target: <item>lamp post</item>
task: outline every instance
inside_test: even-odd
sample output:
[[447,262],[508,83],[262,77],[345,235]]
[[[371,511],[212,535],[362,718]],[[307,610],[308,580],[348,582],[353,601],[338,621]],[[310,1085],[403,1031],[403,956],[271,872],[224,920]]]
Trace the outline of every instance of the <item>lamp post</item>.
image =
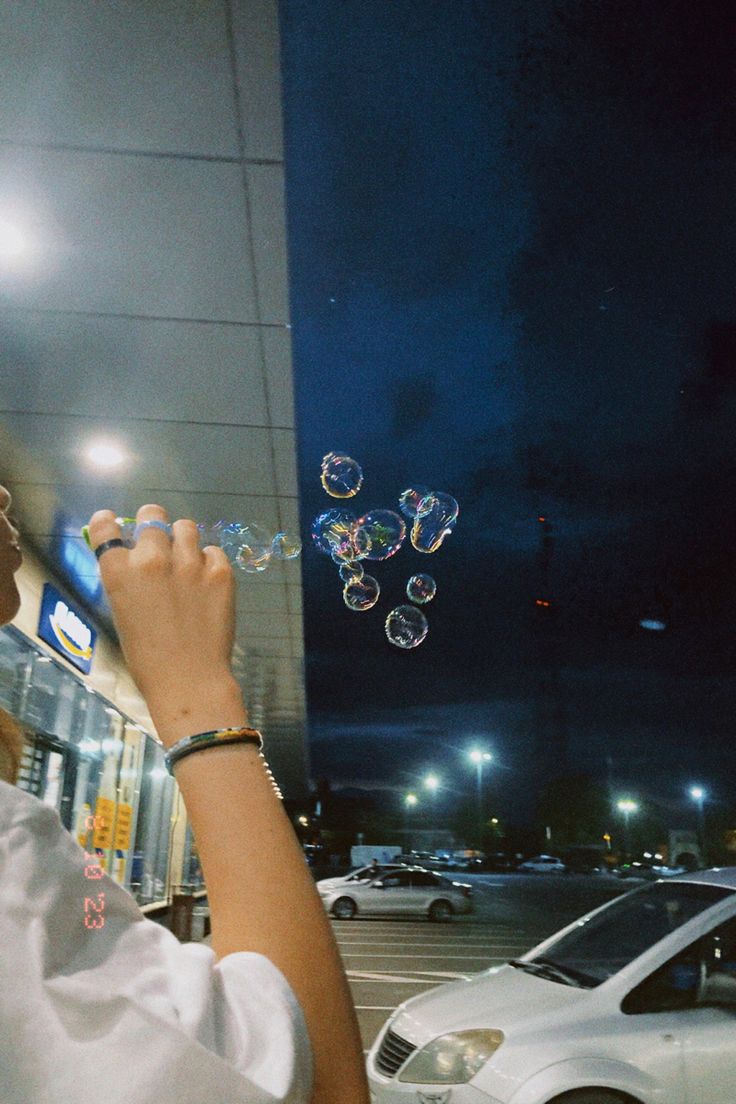
[[484,764],[492,760],[491,754],[476,748],[469,752],[469,759],[476,765],[477,799],[477,811],[479,827],[479,842],[482,846],[483,825],[484,823],[483,810],[483,770]]
[[433,826],[436,830],[436,799],[437,793],[440,787],[440,779],[433,773],[429,773],[424,780],[424,785],[431,795]]
[[696,802],[698,811],[698,840],[704,865],[707,862],[706,854],[705,833],[704,801],[706,796],[706,792],[703,787],[696,785],[690,788],[689,793],[692,799]]
[[408,845],[404,849],[406,852],[410,851],[412,842],[409,830],[412,809],[418,805],[418,799],[415,793],[407,793],[404,800],[404,804],[406,812],[406,828],[408,839]]
[[618,800],[617,807],[624,817],[624,839],[625,855],[628,859],[630,851],[629,824],[629,818],[632,813],[637,811],[639,807],[637,803],[628,798]]

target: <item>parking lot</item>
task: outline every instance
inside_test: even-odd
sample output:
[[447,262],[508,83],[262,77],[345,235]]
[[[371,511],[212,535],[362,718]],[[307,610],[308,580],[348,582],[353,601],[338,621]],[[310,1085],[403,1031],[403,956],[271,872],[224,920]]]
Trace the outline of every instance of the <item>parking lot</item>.
[[[473,886],[474,913],[441,923],[410,919],[377,920],[356,918],[349,921],[331,920],[355,1003],[364,1048],[367,1052],[383,1024],[397,1006],[411,996],[503,963],[518,956],[577,917],[640,883],[601,876],[563,875],[475,874],[460,873],[452,876]],[[203,940],[211,946],[211,935]]]
[[520,955],[572,919],[617,894],[632,887],[613,880],[571,876],[459,875],[457,879],[473,883],[474,913],[439,925],[414,919],[332,921],[357,1012],[364,1048],[367,1052],[384,1022],[401,1002],[428,989],[471,975]]

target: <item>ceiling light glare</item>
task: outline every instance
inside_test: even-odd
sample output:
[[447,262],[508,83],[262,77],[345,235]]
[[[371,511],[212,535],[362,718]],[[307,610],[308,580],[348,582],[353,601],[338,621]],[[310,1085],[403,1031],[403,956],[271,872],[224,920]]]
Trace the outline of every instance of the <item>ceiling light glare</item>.
[[122,464],[125,458],[123,451],[117,446],[110,443],[98,442],[89,447],[86,454],[89,460],[98,467],[105,469],[113,468]]
[[7,258],[17,257],[25,252],[26,248],[26,242],[24,237],[20,230],[14,225],[6,220],[0,218],[0,257]]
[[665,622],[655,619],[642,619],[639,623],[640,627],[646,630],[658,632],[664,631],[667,627]]

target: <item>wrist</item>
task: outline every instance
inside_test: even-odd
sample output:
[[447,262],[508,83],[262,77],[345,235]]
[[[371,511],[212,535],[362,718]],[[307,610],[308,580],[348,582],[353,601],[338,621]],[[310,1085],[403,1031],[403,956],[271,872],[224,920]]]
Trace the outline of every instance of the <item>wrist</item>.
[[152,719],[159,737],[167,749],[182,738],[211,730],[242,726],[248,723],[247,712],[240,687],[233,677],[229,676],[221,679],[208,680],[159,697],[148,703]]

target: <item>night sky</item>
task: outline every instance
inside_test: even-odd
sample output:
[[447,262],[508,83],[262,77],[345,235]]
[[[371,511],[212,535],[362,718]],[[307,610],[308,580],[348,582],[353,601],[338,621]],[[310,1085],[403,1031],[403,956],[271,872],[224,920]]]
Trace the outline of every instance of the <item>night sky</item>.
[[[585,770],[676,808],[688,782],[703,782],[717,801],[727,801],[735,779],[736,655],[733,636],[736,565],[736,307],[734,300],[736,157],[733,5],[728,3],[512,0],[281,0],[289,251],[304,550],[306,665],[312,775],[343,784],[408,789],[431,766],[459,788],[471,771],[461,753],[479,739],[494,753],[493,778],[505,817],[529,815],[539,783],[556,774]],[[335,566],[306,545],[311,518],[334,505],[319,484],[320,459],[329,450],[345,451],[362,463],[366,479],[351,508],[396,507],[400,491],[414,482],[453,494],[461,505],[456,530],[436,555],[422,556],[407,544],[392,560],[374,565],[383,593],[376,608],[360,615],[345,608]],[[382,622],[415,571],[431,571],[438,585],[424,644],[405,653],[387,643]],[[549,586],[544,586],[539,547],[548,538]],[[664,633],[639,628],[642,617],[663,620]]]

